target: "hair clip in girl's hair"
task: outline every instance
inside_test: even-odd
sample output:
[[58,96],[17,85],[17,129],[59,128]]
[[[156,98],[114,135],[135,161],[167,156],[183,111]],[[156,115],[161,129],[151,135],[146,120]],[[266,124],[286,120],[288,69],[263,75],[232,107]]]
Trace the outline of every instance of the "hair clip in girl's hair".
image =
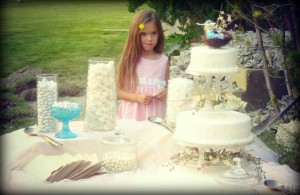
[[139,24],[139,28],[140,30],[144,29],[144,24],[142,23]]

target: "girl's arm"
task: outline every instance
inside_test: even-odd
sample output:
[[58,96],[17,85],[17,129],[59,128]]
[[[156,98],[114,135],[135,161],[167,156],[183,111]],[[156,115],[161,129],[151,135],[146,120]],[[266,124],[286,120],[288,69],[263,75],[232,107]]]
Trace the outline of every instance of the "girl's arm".
[[147,105],[151,103],[153,97],[145,94],[141,94],[131,93],[125,91],[121,89],[118,89],[117,94],[118,98],[126,101],[136,102],[142,104],[147,104]]

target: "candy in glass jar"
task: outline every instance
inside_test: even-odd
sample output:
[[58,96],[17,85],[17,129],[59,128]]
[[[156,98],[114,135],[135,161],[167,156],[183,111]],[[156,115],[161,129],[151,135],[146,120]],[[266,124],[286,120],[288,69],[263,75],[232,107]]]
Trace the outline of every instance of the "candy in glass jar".
[[58,123],[56,119],[51,115],[51,105],[56,102],[57,102],[58,95],[57,78],[57,74],[40,74],[36,76],[37,78],[37,111],[38,127],[40,132],[49,133],[54,132],[52,133],[57,132],[58,128]]
[[107,172],[112,173],[118,173],[128,171],[136,171],[137,169],[137,155],[136,157],[137,149],[137,140],[126,136],[122,132],[118,134],[116,132],[115,135],[106,137],[102,139],[102,143],[104,144],[104,148],[103,150],[104,152],[100,158],[100,160],[103,165],[103,166]]
[[99,57],[89,59],[89,63],[87,83],[86,98],[85,118],[84,123],[85,130],[106,131],[114,130],[116,126],[117,120],[117,102],[116,87],[115,66],[114,59],[110,58],[103,58]]

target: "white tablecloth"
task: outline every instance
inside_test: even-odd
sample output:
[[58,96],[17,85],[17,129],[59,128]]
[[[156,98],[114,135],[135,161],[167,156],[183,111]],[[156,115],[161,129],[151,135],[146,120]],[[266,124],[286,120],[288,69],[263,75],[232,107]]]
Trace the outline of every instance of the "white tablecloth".
[[[280,194],[281,192],[272,191],[263,185],[261,181],[254,186],[248,189],[241,188],[233,186],[226,186],[216,182],[215,176],[223,172],[217,168],[210,168],[200,171],[187,167],[183,167],[175,168],[175,171],[168,171],[161,169],[161,165],[169,160],[171,156],[182,149],[173,139],[172,134],[163,127],[148,121],[137,122],[132,120],[118,120],[118,126],[124,131],[126,135],[138,139],[137,149],[138,169],[136,172],[125,172],[117,174],[110,174],[98,175],[88,179],[84,179],[76,181],[64,180],[60,182],[52,183],[48,183],[41,179],[23,170],[23,169],[32,159],[41,154],[48,155],[56,155],[67,153],[74,155],[78,153],[86,154],[101,153],[102,147],[101,138],[114,134],[111,132],[88,132],[84,131],[84,125],[83,121],[74,121],[70,122],[70,127],[73,132],[78,134],[78,137],[74,139],[59,139],[54,137],[54,134],[47,134],[65,145],[60,148],[54,147],[39,137],[28,136],[22,129],[1,136],[2,150],[1,162],[2,168],[2,186],[5,192],[18,193],[47,192],[97,193],[118,192],[171,192],[180,193],[197,192],[230,193],[234,192],[238,193],[261,194]],[[287,166],[278,164],[278,156],[261,142],[257,137],[252,145],[246,146],[246,151],[263,160],[263,169],[266,173],[267,179],[272,179],[277,180],[283,183],[294,184],[298,183],[300,177],[298,173],[294,171]]]

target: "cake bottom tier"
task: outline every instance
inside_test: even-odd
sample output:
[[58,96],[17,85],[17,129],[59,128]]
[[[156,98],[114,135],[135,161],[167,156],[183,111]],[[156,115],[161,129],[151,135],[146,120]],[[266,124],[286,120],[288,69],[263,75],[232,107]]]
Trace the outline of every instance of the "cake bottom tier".
[[175,140],[180,144],[188,146],[196,146],[200,145],[209,146],[224,146],[233,147],[247,145],[253,142],[254,137],[251,131],[251,118],[247,115],[239,112],[233,111],[185,111],[177,114],[176,125],[176,130],[174,134]]

